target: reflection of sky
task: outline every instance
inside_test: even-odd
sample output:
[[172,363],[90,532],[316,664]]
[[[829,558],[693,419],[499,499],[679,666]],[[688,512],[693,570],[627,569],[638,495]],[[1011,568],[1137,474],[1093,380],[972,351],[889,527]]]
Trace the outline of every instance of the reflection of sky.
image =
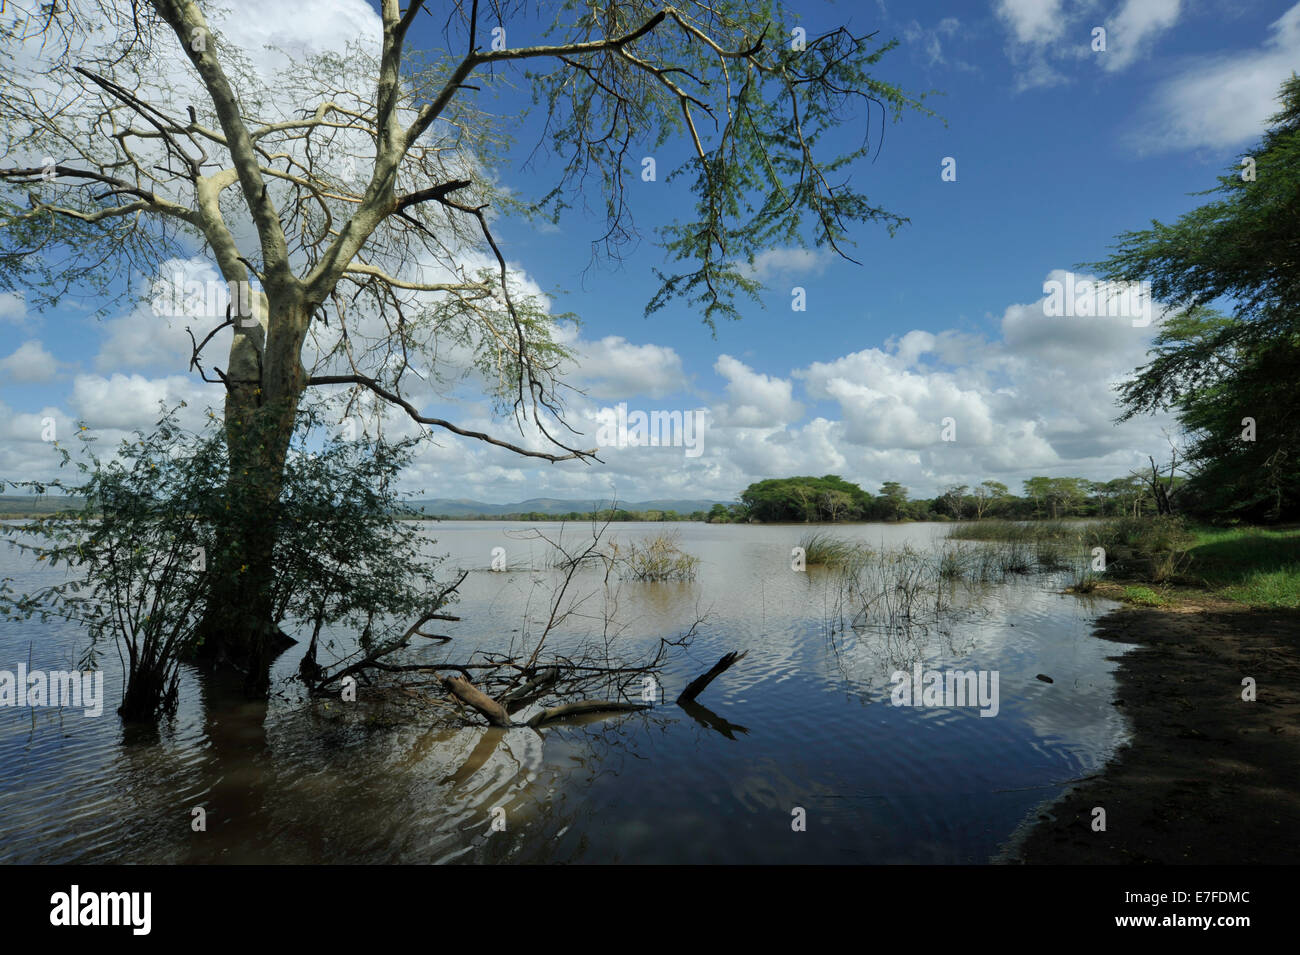
[[[1055,785],[1091,771],[1115,744],[1123,725],[1111,701],[1111,645],[1089,636],[1095,608],[1053,592],[1046,581],[1024,579],[984,594],[930,628],[888,637],[877,631],[831,633],[830,575],[791,571],[790,554],[804,527],[680,525],[682,548],[701,559],[699,578],[687,584],[621,584],[608,606],[595,574],[579,574],[572,587],[580,608],[554,642],[557,648],[600,633],[607,606],[625,626],[615,646],[632,655],[684,630],[699,612],[708,615],[692,647],[667,665],[661,679],[667,701],[729,649],[749,649],[748,657],[703,692],[697,718],[669,702],[646,714],[552,728],[541,737],[529,730],[429,729],[432,715],[390,725],[367,723],[369,710],[274,698],[264,729],[257,714],[215,727],[204,721],[193,676],[183,679],[181,711],[156,743],[123,748],[117,718],[56,720],[41,712],[32,733],[30,711],[0,713],[0,827],[5,859],[37,860],[40,850],[62,859],[133,861],[238,858],[296,861],[985,861],[1038,802],[1055,794]],[[545,567],[543,548],[496,523],[429,525],[451,567],[470,568],[446,646],[419,646],[423,659],[462,658],[541,632],[555,578]],[[889,701],[890,675],[916,658],[927,668],[998,670],[1001,712],[993,719],[967,709],[894,708]],[[0,628],[0,652],[16,659],[35,637],[33,666],[70,652],[68,633]],[[888,547],[928,547],[941,526],[836,527],[836,533]],[[194,850],[186,833],[189,806],[220,805],[232,821],[213,825],[202,848]],[[650,524],[610,528],[624,541],[662,529]],[[292,648],[276,665],[281,678],[295,670],[302,648]],[[507,547],[509,572],[488,571],[495,546]],[[489,833],[490,811],[505,808],[507,831]],[[807,832],[789,829],[795,805],[808,811]],[[139,822],[151,836],[129,841],[122,820]],[[178,820],[174,831],[145,822],[151,816]],[[590,527],[574,524],[565,535],[576,544]],[[13,557],[0,555],[0,571],[9,575]],[[117,693],[112,666],[105,689]]]

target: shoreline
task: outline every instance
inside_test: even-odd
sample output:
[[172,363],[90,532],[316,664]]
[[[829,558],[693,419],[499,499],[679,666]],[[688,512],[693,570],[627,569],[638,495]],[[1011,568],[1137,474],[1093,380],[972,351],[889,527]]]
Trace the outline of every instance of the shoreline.
[[[1093,636],[1128,646],[1116,656],[1116,701],[1128,718],[1129,738],[1097,773],[1068,787],[1056,800],[1042,805],[993,861],[1004,864],[1295,864],[1300,858],[1294,835],[1300,828],[1300,610],[1248,609],[1207,598],[1200,605],[1187,601],[1170,608],[1123,607],[1101,616],[1094,625]],[[1094,807],[1105,809],[1106,831],[1092,831]],[[1255,679],[1255,702],[1243,701],[1244,677]]]

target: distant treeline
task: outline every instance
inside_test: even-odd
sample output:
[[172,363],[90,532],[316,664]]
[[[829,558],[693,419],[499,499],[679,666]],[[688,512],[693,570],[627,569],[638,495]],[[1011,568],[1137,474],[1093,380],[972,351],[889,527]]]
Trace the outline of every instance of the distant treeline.
[[18,519],[50,514],[63,510],[83,507],[86,502],[82,498],[60,494],[58,495],[0,495],[0,519]]
[[1148,482],[1135,476],[1095,482],[1082,478],[1033,477],[1023,482],[1023,495],[1014,494],[1004,483],[988,480],[976,486],[954,485],[937,497],[910,499],[909,489],[894,481],[885,482],[876,496],[835,474],[821,477],[802,476],[764,480],[750,485],[732,505],[717,503],[708,511],[602,509],[597,511],[533,512],[470,516],[424,515],[427,519],[501,521],[608,521],[625,522],[694,521],[714,523],[774,522],[915,521],[973,520],[991,518],[1022,520],[1143,515],[1157,512],[1156,498]]
[[[684,514],[674,510],[629,510],[616,508],[593,511],[549,512],[517,512],[498,514],[460,515],[438,515],[414,514],[418,518],[445,521],[488,521],[567,522],[588,521],[643,522],[710,521],[710,513],[699,510]],[[726,505],[718,504],[713,508],[726,514]]]
[[[633,510],[615,507],[589,511],[548,512],[536,511],[473,515],[409,513],[413,519],[527,522],[664,522],[687,521],[718,523],[775,522],[916,521],[972,520],[988,518],[1023,520],[1154,514],[1158,506],[1149,481],[1133,476],[1098,483],[1082,478],[1033,477],[1023,482],[1021,495],[1013,494],[1006,484],[988,479],[975,486],[953,485],[936,498],[909,498],[909,489],[894,481],[883,482],[877,495],[836,475],[768,479],[751,484],[732,504],[715,503],[709,511]],[[85,505],[79,498],[0,496],[0,518],[22,518]]]
[[742,492],[737,503],[725,509],[727,521],[804,522],[1006,519],[1051,519],[1155,514],[1158,503],[1148,481],[1133,475],[1100,483],[1077,477],[1033,477],[1023,482],[1023,495],[1016,495],[1002,482],[987,480],[975,486],[953,485],[936,498],[909,499],[909,489],[894,481],[884,482],[876,496],[835,474],[821,477],[800,476],[755,482]]

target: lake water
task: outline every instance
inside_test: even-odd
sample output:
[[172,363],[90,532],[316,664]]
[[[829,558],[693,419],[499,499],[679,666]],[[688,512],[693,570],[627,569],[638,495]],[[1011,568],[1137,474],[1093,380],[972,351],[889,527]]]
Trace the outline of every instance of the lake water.
[[[1089,636],[1093,619],[1113,605],[1060,594],[1061,578],[1028,576],[961,597],[959,609],[938,625],[903,635],[837,629],[830,573],[791,570],[791,551],[808,527],[684,524],[675,526],[683,549],[700,558],[698,577],[690,583],[623,583],[617,589],[615,653],[634,658],[706,616],[688,650],[672,657],[662,674],[664,699],[651,710],[542,729],[434,725],[433,714],[368,705],[364,683],[357,703],[305,699],[292,680],[306,642],[281,656],[269,705],[233,704],[186,670],[178,713],[155,730],[125,729],[113,711],[120,694],[120,669],[111,650],[104,659],[108,703],[101,718],[51,709],[0,707],[0,862],[634,862],[984,863],[992,860],[1016,830],[1069,781],[1096,771],[1123,738],[1124,724],[1113,705],[1113,645]],[[474,649],[498,650],[539,633],[557,577],[524,524],[449,522],[427,525],[447,563],[470,571],[454,609],[463,620],[437,624],[451,644],[422,643],[409,659],[464,661]],[[997,672],[998,715],[981,718],[979,708],[892,706],[893,672],[922,667]],[[85,639],[67,626],[0,622],[0,668],[72,668]],[[587,599],[548,645],[560,649],[605,632],[606,595],[592,571],[574,581]],[[948,525],[838,525],[832,532],[880,547],[934,547]],[[730,649],[750,652],[700,695],[704,711],[686,712],[672,702],[683,687]],[[45,574],[6,548],[0,550],[0,573],[30,587]],[[622,542],[661,532],[665,524],[625,524],[607,530]],[[587,525],[568,525],[566,541],[591,534]],[[497,547],[503,548],[506,571],[490,570]],[[206,812],[206,832],[192,827],[196,807]],[[795,831],[796,808],[807,818],[804,831]]]

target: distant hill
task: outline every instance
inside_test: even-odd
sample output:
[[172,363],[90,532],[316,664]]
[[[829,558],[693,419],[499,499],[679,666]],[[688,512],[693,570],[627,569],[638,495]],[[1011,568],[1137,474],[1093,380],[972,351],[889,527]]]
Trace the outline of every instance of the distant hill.
[[22,515],[51,514],[68,508],[81,507],[85,502],[80,498],[51,493],[43,496],[27,495],[0,495],[0,515]]
[[[516,503],[504,504],[490,504],[468,499],[428,499],[409,502],[412,508],[425,514],[452,517],[474,517],[534,513],[554,515],[576,512],[584,513],[610,507],[609,499],[569,500],[546,498],[535,498]],[[708,512],[715,503],[729,503],[703,499],[684,500],[618,501],[618,508],[629,511],[670,510],[684,515],[697,511]]]
[[[458,499],[426,499],[409,502],[413,509],[427,515],[452,517],[486,517],[503,515],[536,513],[550,515],[561,515],[573,512],[585,513],[610,507],[610,500],[568,500],[548,498],[537,498],[511,504],[491,504],[464,498]],[[81,499],[50,494],[43,497],[15,495],[0,495],[0,514],[10,517],[51,513],[68,508],[81,506]],[[618,502],[619,509],[631,511],[674,511],[684,516],[697,511],[708,512],[715,503],[729,503],[700,499],[696,500],[663,500]]]

